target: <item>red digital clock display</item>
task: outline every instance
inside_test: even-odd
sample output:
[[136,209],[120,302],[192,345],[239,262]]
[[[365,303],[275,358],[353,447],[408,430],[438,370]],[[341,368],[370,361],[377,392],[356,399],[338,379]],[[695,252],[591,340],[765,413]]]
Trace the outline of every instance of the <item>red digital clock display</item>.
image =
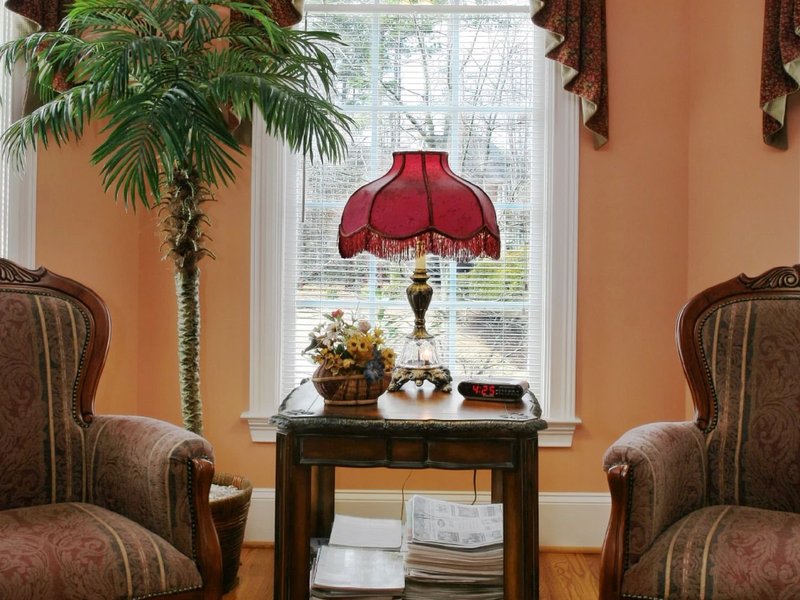
[[472,391],[475,396],[486,397],[494,397],[496,394],[496,386],[487,384],[472,384]]
[[470,379],[459,381],[457,388],[459,393],[464,397],[468,399],[516,402],[522,399],[529,389],[529,385],[527,381],[521,379],[494,377],[484,377],[480,378]]

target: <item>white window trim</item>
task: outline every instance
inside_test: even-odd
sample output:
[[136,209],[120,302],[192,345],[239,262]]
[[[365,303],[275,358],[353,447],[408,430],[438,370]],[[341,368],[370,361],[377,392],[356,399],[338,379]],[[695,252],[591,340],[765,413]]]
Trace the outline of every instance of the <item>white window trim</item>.
[[36,230],[36,152],[31,149],[27,149],[26,154],[24,171],[16,173],[12,170],[10,184],[10,204],[8,208],[7,223],[8,247],[7,258],[21,265],[32,269],[36,267],[35,258]]
[[[11,168],[7,184],[9,188],[9,203],[6,223],[7,247],[4,252],[7,258],[23,266],[30,268],[35,268],[36,216],[36,195],[37,153],[29,147],[25,154],[24,169],[18,172]],[[12,122],[22,116],[27,92],[27,77],[24,66],[21,62],[15,68],[11,76],[10,91],[5,90],[5,94],[11,97],[11,101],[4,110],[10,110],[9,116]],[[6,8],[6,27],[4,35],[10,39],[28,34],[26,21]]]
[[[574,429],[580,422],[575,413],[578,199],[578,100],[573,95],[563,91],[557,81],[555,64],[547,60],[547,75],[551,84],[546,95],[547,127],[545,132],[551,163],[546,166],[550,184],[545,192],[551,198],[545,203],[551,210],[545,214],[545,236],[544,294],[546,310],[543,337],[543,407],[549,428],[539,433],[539,447],[571,447]],[[241,415],[249,424],[252,442],[275,442],[276,430],[270,423],[270,417],[278,412],[280,404],[281,336],[283,305],[283,230],[273,225],[283,222],[289,167],[288,153],[282,143],[264,134],[265,128],[259,114],[253,120],[251,195],[251,293],[250,316],[250,409]],[[274,236],[265,236],[264,231],[274,231]]]

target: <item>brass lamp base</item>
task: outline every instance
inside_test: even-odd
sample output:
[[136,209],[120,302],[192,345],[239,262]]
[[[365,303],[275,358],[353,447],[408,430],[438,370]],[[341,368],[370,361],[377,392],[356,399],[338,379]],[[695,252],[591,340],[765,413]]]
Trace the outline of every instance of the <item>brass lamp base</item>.
[[393,369],[391,381],[387,391],[398,391],[406,382],[413,381],[419,388],[426,379],[434,384],[438,390],[445,392],[452,392],[452,378],[449,369],[441,366],[433,367],[408,367],[398,366]]
[[406,383],[413,380],[418,387],[426,380],[432,382],[438,390],[446,392],[452,391],[450,370],[441,364],[436,338],[427,332],[425,325],[425,314],[432,298],[433,290],[427,282],[429,278],[427,273],[424,248],[418,240],[415,269],[411,277],[412,283],[406,290],[407,297],[415,315],[415,329],[406,337],[406,341],[398,361],[392,372],[392,377],[387,391],[397,391]]

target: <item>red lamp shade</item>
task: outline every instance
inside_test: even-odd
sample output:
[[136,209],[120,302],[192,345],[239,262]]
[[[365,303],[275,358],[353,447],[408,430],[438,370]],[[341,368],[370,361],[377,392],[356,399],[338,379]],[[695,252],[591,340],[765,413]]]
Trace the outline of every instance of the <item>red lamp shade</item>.
[[416,255],[418,242],[423,253],[430,253],[463,261],[478,257],[500,258],[500,238],[495,211],[491,200],[481,188],[455,175],[449,168],[447,152],[415,152],[393,152],[393,165],[387,173],[378,179],[361,187],[350,197],[343,211],[339,231],[339,252],[342,257],[348,258],[365,251],[382,258],[411,258]]

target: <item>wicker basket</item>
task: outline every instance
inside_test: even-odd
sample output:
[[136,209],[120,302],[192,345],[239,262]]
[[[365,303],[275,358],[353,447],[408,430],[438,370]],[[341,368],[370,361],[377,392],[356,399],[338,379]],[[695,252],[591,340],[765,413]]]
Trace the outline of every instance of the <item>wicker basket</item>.
[[238,572],[240,564],[240,556],[252,491],[252,485],[250,481],[240,476],[223,473],[216,473],[212,483],[222,486],[232,486],[239,489],[240,493],[210,501],[211,510],[220,543],[222,558],[223,584],[223,591],[228,592],[236,585]]
[[325,366],[321,365],[313,374],[312,381],[317,391],[324,399],[326,404],[345,405],[364,405],[376,403],[379,396],[385,392],[391,380],[391,371],[386,371],[382,379],[372,382],[368,381],[361,373],[350,375],[331,375]]

